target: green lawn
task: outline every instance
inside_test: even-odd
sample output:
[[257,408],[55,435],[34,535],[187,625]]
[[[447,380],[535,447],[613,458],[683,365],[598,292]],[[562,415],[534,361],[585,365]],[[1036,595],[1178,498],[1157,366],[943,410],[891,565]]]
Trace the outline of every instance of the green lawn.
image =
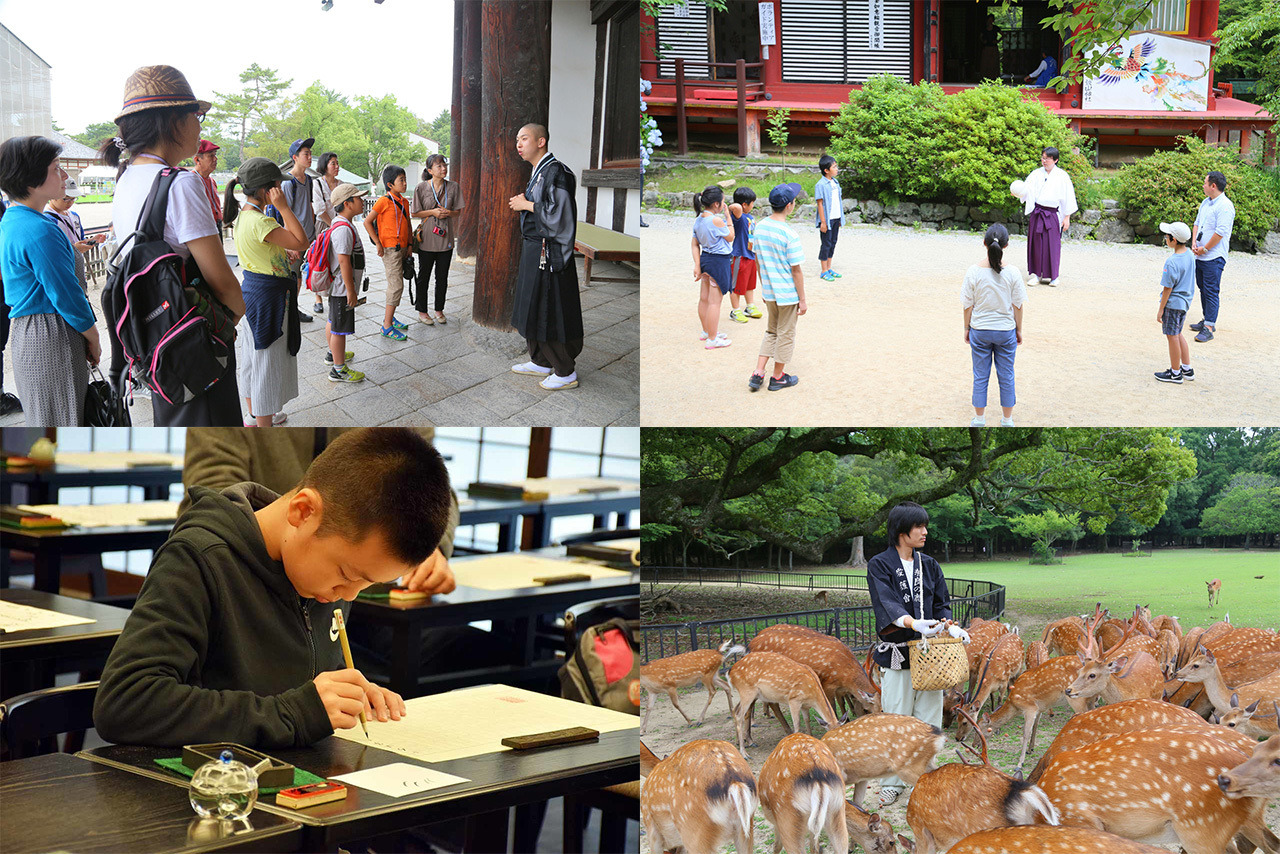
[[[706,187],[728,179],[734,179],[739,182],[725,191],[725,196],[731,200],[733,190],[738,186],[749,186],[756,192],[758,199],[765,199],[773,186],[784,181],[798,183],[804,189],[808,199],[812,201],[815,184],[821,177],[816,168],[816,160],[812,162],[805,160],[802,165],[815,167],[801,174],[779,173],[772,179],[741,179],[733,169],[722,170],[718,167],[677,168],[648,172],[645,177],[647,182],[657,180],[659,191],[675,193],[687,191],[700,192]],[[801,161],[789,161],[788,165],[801,165]],[[753,162],[744,161],[744,165],[758,165]],[[728,175],[720,175],[719,171],[726,171]]]

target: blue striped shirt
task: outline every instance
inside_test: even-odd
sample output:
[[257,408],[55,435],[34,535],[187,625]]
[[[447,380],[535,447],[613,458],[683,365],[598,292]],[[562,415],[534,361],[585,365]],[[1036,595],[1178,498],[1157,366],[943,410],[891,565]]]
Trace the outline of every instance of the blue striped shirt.
[[780,305],[796,305],[799,301],[791,267],[805,263],[805,259],[799,236],[793,228],[784,222],[765,217],[755,227],[752,240],[757,262],[758,277],[762,290],[762,299]]

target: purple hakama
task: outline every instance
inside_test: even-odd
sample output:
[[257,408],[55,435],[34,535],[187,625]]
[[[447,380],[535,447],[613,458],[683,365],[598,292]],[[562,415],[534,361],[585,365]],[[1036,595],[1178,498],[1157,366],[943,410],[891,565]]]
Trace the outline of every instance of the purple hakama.
[[1061,250],[1061,226],[1057,209],[1036,204],[1028,220],[1028,274],[1054,280],[1058,279]]

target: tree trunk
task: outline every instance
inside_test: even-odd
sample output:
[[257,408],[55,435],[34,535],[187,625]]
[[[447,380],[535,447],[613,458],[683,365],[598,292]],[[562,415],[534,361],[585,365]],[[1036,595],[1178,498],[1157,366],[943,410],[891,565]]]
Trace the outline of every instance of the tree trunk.
[[864,551],[864,536],[856,536],[852,539],[850,556],[845,566],[858,568],[866,565],[866,561]]
[[451,177],[458,182],[462,198],[467,202],[458,218],[456,251],[459,257],[474,258],[477,253],[479,205],[470,203],[479,197],[482,164],[480,130],[480,110],[482,98],[481,59],[481,4],[470,0],[455,0],[455,15],[454,98],[451,110],[451,126],[450,141]]
[[547,123],[549,99],[551,0],[484,0],[481,13],[482,31],[481,185],[474,207],[485,214],[479,218],[477,258],[472,318],[482,326],[509,331],[521,247],[520,216],[510,210],[508,199],[524,190],[532,169],[515,152],[515,136],[520,127],[529,122]]

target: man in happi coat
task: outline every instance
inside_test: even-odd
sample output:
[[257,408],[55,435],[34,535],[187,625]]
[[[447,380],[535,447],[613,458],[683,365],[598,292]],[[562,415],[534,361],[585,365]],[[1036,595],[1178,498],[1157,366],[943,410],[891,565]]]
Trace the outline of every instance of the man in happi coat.
[[525,192],[509,199],[511,209],[520,212],[523,241],[511,323],[527,342],[531,361],[513,366],[513,372],[543,377],[540,386],[548,390],[570,389],[578,385],[574,361],[582,350],[584,334],[574,251],[576,231],[575,175],[547,150],[548,136],[545,125],[529,124],[520,129],[516,139],[517,153],[534,167]]
[[1066,171],[1058,167],[1059,151],[1054,146],[1043,150],[1041,158],[1042,167],[1029,174],[1020,197],[1024,203],[1024,212],[1028,217],[1028,276],[1030,281],[1048,281],[1051,286],[1058,285],[1062,234],[1069,228],[1071,215],[1078,211],[1073,184]]

